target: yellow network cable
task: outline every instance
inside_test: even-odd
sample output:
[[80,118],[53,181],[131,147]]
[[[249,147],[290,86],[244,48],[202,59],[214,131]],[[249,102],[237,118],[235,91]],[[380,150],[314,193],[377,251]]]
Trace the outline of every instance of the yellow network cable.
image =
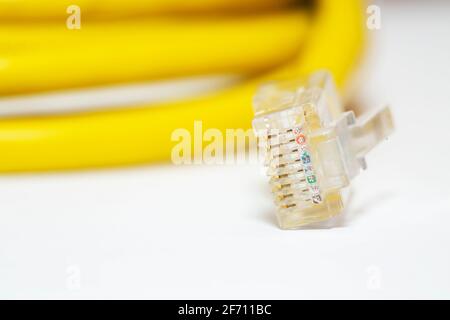
[[187,13],[235,11],[254,11],[260,9],[275,9],[292,3],[296,0],[188,0],[129,0],[125,1],[121,0],[79,0],[75,1],[71,0],[0,0],[0,21],[23,19],[27,21],[31,19],[56,18],[60,19],[67,16],[66,11],[69,6],[76,4],[82,11],[83,16],[88,18],[92,17],[96,19],[100,17],[112,18],[148,14]]
[[[363,12],[362,3],[358,0],[320,0],[303,48],[291,62],[264,75],[230,89],[191,100],[116,110],[91,112],[69,115],[61,115],[8,119],[1,119],[0,124],[0,172],[97,167],[169,160],[173,143],[170,139],[174,129],[183,128],[192,130],[194,120],[202,120],[205,128],[211,127],[223,130],[227,128],[250,128],[252,116],[251,100],[258,85],[269,79],[279,77],[304,75],[318,69],[329,69],[334,76],[338,85],[343,85],[361,52],[363,36]],[[47,74],[41,74],[44,82]]]
[[100,23],[84,23],[81,30],[68,30],[64,24],[41,24],[31,27],[27,25],[0,25],[0,95],[16,94],[55,89],[141,80],[207,73],[251,73],[269,69],[286,62],[295,56],[304,40],[307,29],[307,18],[304,12],[294,11],[279,12],[224,18],[190,18],[181,20],[165,18],[153,19],[147,22],[121,23],[106,22]]

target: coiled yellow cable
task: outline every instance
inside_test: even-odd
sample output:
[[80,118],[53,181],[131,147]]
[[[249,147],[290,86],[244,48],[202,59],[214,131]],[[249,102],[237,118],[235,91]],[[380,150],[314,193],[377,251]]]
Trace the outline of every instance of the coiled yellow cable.
[[153,18],[149,21],[120,24],[111,22],[93,23],[85,23],[81,30],[67,30],[64,24],[41,24],[32,27],[25,25],[3,25],[0,29],[0,46],[1,50],[0,63],[0,95],[16,94],[64,88],[132,81],[166,78],[167,77],[211,73],[251,73],[269,69],[286,62],[297,54],[305,38],[307,27],[307,18],[304,12],[293,11],[250,15],[228,18],[191,18],[182,20],[165,18]]
[[75,4],[82,9],[83,18],[91,18],[98,19],[99,17],[112,18],[151,14],[155,15],[179,13],[194,13],[221,12],[227,11],[232,12],[253,12],[259,9],[274,9],[282,7],[295,2],[295,0],[125,0],[79,0],[75,1],[71,0],[0,0],[0,21],[3,21],[23,19],[24,21],[48,19],[60,19],[66,17],[66,9],[70,6]]
[[362,6],[360,0],[321,0],[309,31],[306,42],[297,57],[287,64],[273,71],[228,90],[191,100],[148,106],[139,106],[129,109],[82,113],[74,115],[62,115],[9,119],[0,120],[0,172],[96,167],[169,160],[173,143],[170,139],[172,131],[180,127],[192,130],[193,120],[203,120],[204,128],[211,127],[222,129],[231,128],[249,128],[252,119],[251,99],[257,86],[263,81],[279,76],[299,76],[324,67],[332,72],[338,84],[342,85],[357,60],[362,48],[363,33]]

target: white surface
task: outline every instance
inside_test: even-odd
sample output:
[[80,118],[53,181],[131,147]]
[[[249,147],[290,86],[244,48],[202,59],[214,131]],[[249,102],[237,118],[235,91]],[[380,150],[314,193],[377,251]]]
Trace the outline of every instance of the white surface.
[[375,150],[368,158],[369,169],[356,179],[346,221],[338,228],[325,230],[283,231],[275,226],[273,208],[265,179],[258,166],[186,167],[167,166],[85,173],[0,177],[0,297],[11,298],[450,298],[450,170],[450,152],[447,140],[450,136],[450,60],[450,21],[448,17],[449,5],[436,3],[400,3],[382,6],[382,30],[377,31],[368,92],[372,97],[381,96],[392,103],[397,121],[397,132],[389,141]]

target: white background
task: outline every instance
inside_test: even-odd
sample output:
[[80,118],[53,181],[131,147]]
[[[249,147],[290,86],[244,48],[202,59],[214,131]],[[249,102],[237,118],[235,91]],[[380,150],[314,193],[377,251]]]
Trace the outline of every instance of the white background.
[[171,165],[78,173],[0,176],[0,298],[321,298],[450,298],[450,153],[448,140],[450,136],[450,5],[439,2],[407,2],[387,1],[382,4],[382,30],[371,32],[373,40],[364,95],[367,101],[389,102],[394,110],[397,127],[396,134],[368,157],[369,169],[355,180],[351,202],[341,225],[334,229],[283,231],[276,226],[266,179],[257,165],[175,167]]

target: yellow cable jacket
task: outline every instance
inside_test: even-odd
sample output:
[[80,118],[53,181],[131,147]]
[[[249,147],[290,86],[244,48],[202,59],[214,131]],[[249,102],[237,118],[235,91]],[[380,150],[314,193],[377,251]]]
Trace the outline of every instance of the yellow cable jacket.
[[10,26],[0,26],[0,78],[0,95],[26,93],[39,91],[123,82],[197,74],[226,73],[251,73],[272,68],[293,58],[298,53],[306,34],[307,26],[306,15],[298,10],[284,12],[222,18],[172,19],[154,19],[148,22],[132,23],[86,23],[81,30],[67,30],[64,25]]
[[69,16],[66,12],[67,7],[74,4],[80,7],[83,18],[112,17],[123,17],[135,15],[150,14],[214,12],[235,11],[254,11],[260,9],[272,9],[282,7],[294,2],[296,0],[124,0],[79,0],[75,1],[71,0],[0,0],[0,17],[1,21],[16,21],[20,19],[28,20],[33,18],[41,20],[48,18],[63,18]]
[[223,130],[227,128],[249,128],[252,117],[251,100],[257,86],[263,81],[281,73],[296,76],[318,69],[327,68],[333,73],[339,85],[343,83],[361,52],[363,35],[363,10],[360,0],[322,0],[306,46],[297,59],[287,67],[231,89],[208,96],[192,100],[147,107],[73,115],[52,116],[33,118],[4,119],[0,121],[0,148],[2,155],[0,159],[0,172],[96,167],[170,160],[171,150],[175,143],[171,141],[171,133],[178,128],[185,128],[193,132],[193,120],[202,120],[204,129],[212,127]]

